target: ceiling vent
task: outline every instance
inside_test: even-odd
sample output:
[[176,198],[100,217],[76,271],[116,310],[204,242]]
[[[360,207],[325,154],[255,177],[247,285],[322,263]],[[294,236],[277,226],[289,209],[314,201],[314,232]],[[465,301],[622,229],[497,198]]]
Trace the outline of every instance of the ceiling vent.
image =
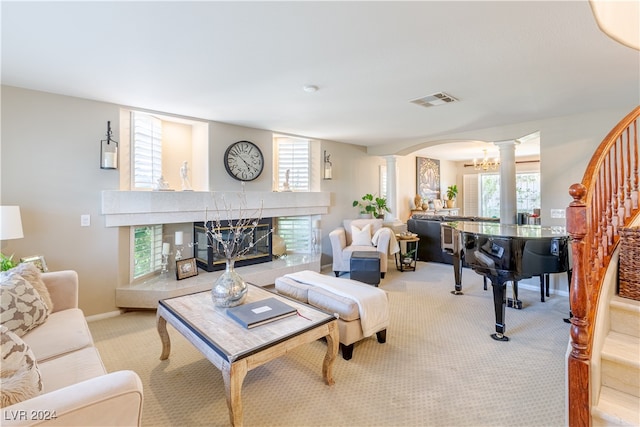
[[439,92],[421,98],[410,101],[412,103],[425,107],[429,107],[441,105],[452,102],[459,101],[457,99],[443,92]]

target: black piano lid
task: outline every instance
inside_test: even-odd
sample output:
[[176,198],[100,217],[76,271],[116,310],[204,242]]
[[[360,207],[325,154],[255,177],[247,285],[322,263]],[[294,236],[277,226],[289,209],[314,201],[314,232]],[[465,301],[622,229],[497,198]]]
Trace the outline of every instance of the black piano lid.
[[516,238],[557,238],[568,237],[564,227],[552,227],[536,225],[526,225],[504,224],[484,222],[464,221],[453,221],[446,224],[463,233],[479,235],[483,235],[491,237]]

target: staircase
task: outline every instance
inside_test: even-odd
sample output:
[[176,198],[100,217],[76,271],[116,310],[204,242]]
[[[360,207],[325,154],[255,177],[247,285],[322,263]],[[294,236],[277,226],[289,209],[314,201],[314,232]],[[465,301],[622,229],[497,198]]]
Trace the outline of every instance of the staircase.
[[[592,426],[640,426],[640,301],[613,296],[609,303],[610,329],[605,339],[601,353],[601,377],[599,398],[596,405],[592,407]],[[599,384],[591,384],[597,387]]]

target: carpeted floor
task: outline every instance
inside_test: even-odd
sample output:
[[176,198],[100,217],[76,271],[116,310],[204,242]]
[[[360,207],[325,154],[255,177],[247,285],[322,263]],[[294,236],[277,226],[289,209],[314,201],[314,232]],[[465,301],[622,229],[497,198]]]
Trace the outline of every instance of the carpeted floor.
[[[568,311],[567,296],[552,295],[544,304],[539,299],[539,291],[520,289],[520,298],[524,304],[524,310],[507,309],[506,326],[510,342],[495,342],[489,335],[495,331],[491,289],[483,291],[482,277],[467,269],[463,273],[464,296],[454,296],[452,266],[420,262],[416,272],[389,271],[379,287],[389,292],[391,319],[386,344],[378,344],[374,336],[355,345],[353,360],[345,361],[339,356],[334,366],[335,386],[328,387],[322,382],[321,367],[326,345],[319,341],[299,348],[248,373],[242,391],[245,426],[560,426],[565,424],[565,354],[569,337],[569,325],[562,321]],[[108,371],[132,369],[142,377],[145,393],[143,426],[222,426],[230,424],[220,372],[170,326],[172,348],[169,360],[159,361],[161,346],[155,327],[155,312],[134,312],[90,323],[92,334]]]

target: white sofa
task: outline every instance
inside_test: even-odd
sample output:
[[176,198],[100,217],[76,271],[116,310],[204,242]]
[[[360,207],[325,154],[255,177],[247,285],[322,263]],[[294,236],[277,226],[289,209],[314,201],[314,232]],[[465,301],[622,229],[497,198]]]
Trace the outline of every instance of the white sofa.
[[50,294],[54,308],[45,323],[26,333],[22,339],[31,349],[36,359],[42,380],[43,390],[41,394],[13,405],[2,408],[2,426],[47,425],[76,426],[136,426],[141,424],[143,393],[141,380],[134,371],[122,371],[107,373],[94,343],[83,313],[78,307],[78,275],[73,271],[42,273],[42,279]]

